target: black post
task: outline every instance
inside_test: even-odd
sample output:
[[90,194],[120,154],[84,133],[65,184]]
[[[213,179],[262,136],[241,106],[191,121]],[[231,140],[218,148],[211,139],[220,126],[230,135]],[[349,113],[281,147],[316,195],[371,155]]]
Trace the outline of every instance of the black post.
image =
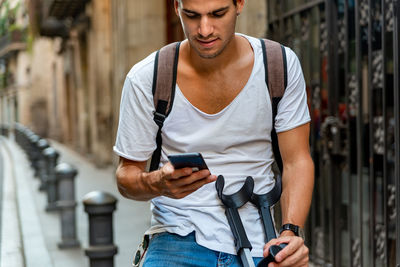
[[59,249],[67,248],[80,247],[80,242],[76,238],[76,219],[75,208],[77,204],[75,200],[74,178],[77,174],[77,170],[69,164],[65,163],[61,163],[56,166],[56,177],[58,185],[57,191],[58,193],[58,200],[56,203],[57,207],[60,211],[61,225],[61,233],[62,241],[58,245]]
[[113,242],[113,223],[112,216],[116,206],[117,199],[110,194],[99,191],[89,192],[84,198],[83,203],[85,208],[85,212],[88,213],[89,219],[89,247],[85,249],[85,254],[89,257],[90,263],[90,267],[114,267],[114,255],[117,254],[118,249]]
[[46,189],[46,183],[45,181],[47,180],[46,165],[45,156],[44,158],[43,151],[50,146],[47,140],[45,139],[40,139],[37,143],[38,156],[37,167],[37,174],[40,180],[40,183],[39,190],[42,191]]
[[22,148],[27,154],[29,147],[29,142],[28,137],[30,133],[29,129],[21,125],[20,124],[19,128],[16,128],[16,136],[18,144],[22,147]]
[[22,138],[23,126],[21,124],[17,123],[14,124],[15,134],[15,140],[18,145],[22,147]]
[[35,176],[36,176],[37,162],[38,157],[37,154],[36,144],[40,139],[40,137],[34,133],[32,132],[28,137],[29,144],[28,153],[29,160],[31,161],[31,167],[33,168],[35,172]]
[[0,127],[0,134],[7,137],[9,132],[9,128],[8,124],[2,124]]
[[50,147],[47,147],[43,152],[44,158],[45,156],[46,168],[47,173],[46,178],[47,178],[45,182],[46,184],[47,196],[47,202],[46,211],[50,211],[57,210],[58,206],[57,208],[56,202],[58,198],[57,193],[57,182],[55,170],[59,156],[59,154],[54,148]]
[[23,133],[23,147],[24,151],[28,154],[28,158],[30,159],[30,154],[31,144],[30,140],[31,136],[35,135],[33,131],[32,132],[29,128],[25,128],[24,132]]
[[400,188],[400,164],[399,166],[400,158],[400,106],[400,79],[399,75],[400,69],[400,8],[400,0],[394,0],[393,4],[394,6],[394,39],[393,43],[394,51],[393,50],[394,58],[394,104],[395,110],[394,114],[395,126],[395,163],[395,181],[396,195],[395,193],[396,221],[396,266],[399,267],[400,265],[400,222],[399,218],[400,214],[400,194],[399,196]]

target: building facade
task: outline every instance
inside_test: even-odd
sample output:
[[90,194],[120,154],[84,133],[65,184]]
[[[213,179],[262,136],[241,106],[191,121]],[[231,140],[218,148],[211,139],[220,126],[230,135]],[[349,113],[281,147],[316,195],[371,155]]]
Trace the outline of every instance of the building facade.
[[0,1],[0,118],[3,123],[10,124],[19,116],[17,105],[18,99],[17,87],[21,84],[18,84],[19,79],[22,74],[18,72],[18,65],[23,59],[19,55],[20,51],[26,50],[27,46],[27,32],[28,24],[25,6],[18,1],[17,0]]
[[[2,113],[2,121],[17,121],[29,127],[42,136],[54,139],[67,144],[72,148],[92,158],[98,166],[104,166],[117,160],[112,152],[118,121],[120,96],[125,77],[131,67],[146,56],[170,42],[184,39],[179,20],[173,8],[173,0],[160,1],[120,0],[77,1],[73,0],[5,0],[1,2],[1,10],[18,5],[24,8],[24,15],[29,24],[25,22],[26,39],[17,46],[12,46],[15,52],[7,54],[7,59],[0,70],[15,78],[15,83],[8,78],[7,89],[1,92]],[[238,31],[260,37],[265,33],[266,23],[266,9],[264,1],[253,1],[248,3],[238,22]]]

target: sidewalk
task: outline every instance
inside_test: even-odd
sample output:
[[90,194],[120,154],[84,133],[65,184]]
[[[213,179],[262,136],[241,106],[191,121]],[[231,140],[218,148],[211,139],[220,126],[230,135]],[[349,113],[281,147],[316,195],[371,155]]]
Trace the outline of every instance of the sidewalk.
[[[59,250],[57,244],[61,241],[60,220],[58,212],[45,212],[47,200],[45,192],[39,192],[39,180],[33,177],[33,172],[27,159],[21,148],[12,140],[0,137],[0,145],[3,161],[4,181],[12,182],[10,175],[15,174],[14,191],[18,213],[19,225],[14,231],[14,235],[21,234],[22,246],[22,254],[25,265],[3,265],[3,259],[1,267],[9,266],[46,267],[85,267],[90,265],[88,259],[84,254],[84,250],[88,245],[88,217],[83,208],[82,199],[89,192],[99,190],[107,192],[118,198],[117,207],[113,217],[114,229],[114,242],[118,247],[118,253],[114,258],[116,267],[130,266],[134,251],[141,240],[142,235],[150,223],[150,216],[149,203],[132,201],[124,198],[119,194],[115,183],[114,168],[110,167],[102,169],[97,168],[81,155],[54,141],[50,141],[51,145],[60,153],[59,163],[68,163],[77,168],[78,174],[75,180],[75,194],[78,204],[76,209],[77,227],[77,237],[81,244],[81,248]],[[5,213],[3,208],[2,221],[1,249],[3,255],[5,248],[11,244],[4,234],[5,225],[15,225],[7,219],[15,217]],[[13,242],[17,242],[18,238],[13,238]],[[18,243],[14,246],[18,248]]]

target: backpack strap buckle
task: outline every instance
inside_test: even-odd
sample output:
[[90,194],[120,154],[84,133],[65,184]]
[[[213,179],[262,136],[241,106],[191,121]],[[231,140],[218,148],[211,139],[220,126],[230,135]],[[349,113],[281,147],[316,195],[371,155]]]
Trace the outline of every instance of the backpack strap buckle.
[[166,115],[158,112],[156,110],[154,113],[154,119],[155,123],[160,127],[158,128],[162,128],[165,120],[166,119]]

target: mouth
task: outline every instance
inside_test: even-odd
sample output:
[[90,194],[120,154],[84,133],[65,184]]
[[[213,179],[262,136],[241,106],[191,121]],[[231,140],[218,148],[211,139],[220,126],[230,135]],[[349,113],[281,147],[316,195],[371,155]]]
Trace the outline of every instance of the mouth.
[[207,40],[196,39],[198,43],[202,46],[206,48],[210,48],[211,47],[216,43],[218,39],[216,37],[215,39]]

